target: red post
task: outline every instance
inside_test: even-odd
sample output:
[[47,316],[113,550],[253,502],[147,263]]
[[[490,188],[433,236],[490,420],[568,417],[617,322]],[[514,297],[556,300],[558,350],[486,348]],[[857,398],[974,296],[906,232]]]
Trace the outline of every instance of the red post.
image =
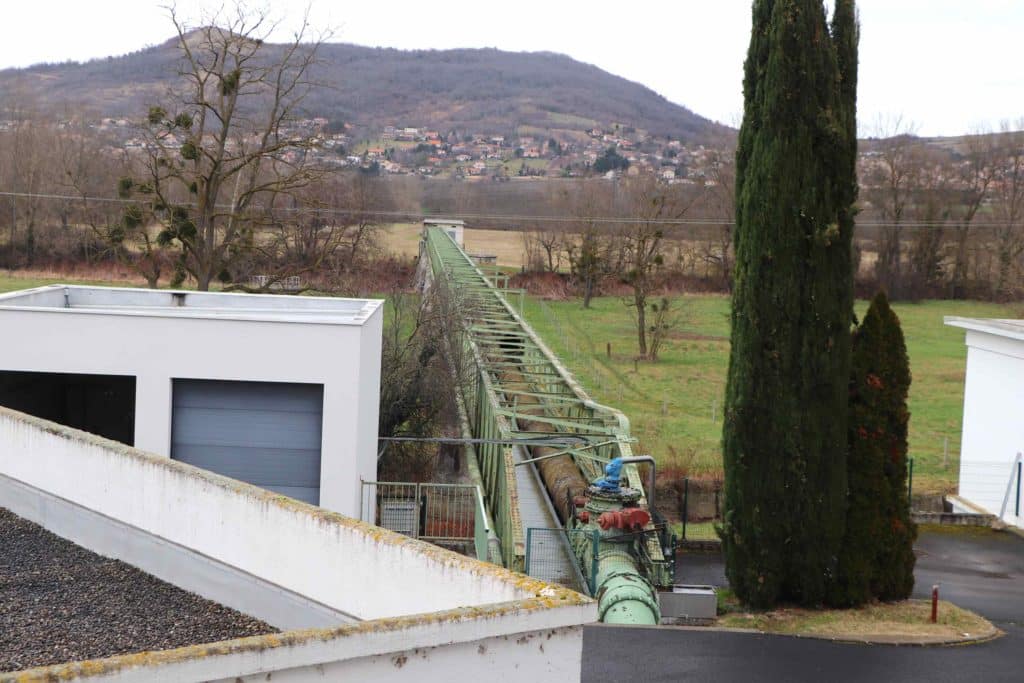
[[931,613],[931,617],[930,619],[931,623],[937,623],[937,613],[939,594],[939,585],[933,585],[932,594]]

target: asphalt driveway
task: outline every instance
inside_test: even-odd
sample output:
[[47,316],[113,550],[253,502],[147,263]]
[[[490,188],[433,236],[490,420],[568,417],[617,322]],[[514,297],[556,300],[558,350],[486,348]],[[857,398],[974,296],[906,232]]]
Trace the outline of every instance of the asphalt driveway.
[[[1024,539],[1008,532],[953,528],[922,532],[916,546],[917,556],[915,597],[929,597],[932,585],[939,583],[941,597],[985,615],[1007,633],[1002,639],[967,647],[870,646],[833,643],[815,639],[689,629],[592,626],[585,631],[582,680],[587,683],[610,681],[903,681],[953,682],[958,681],[1024,681]],[[683,582],[722,585],[726,582],[720,556],[691,554],[680,559],[680,575]]]

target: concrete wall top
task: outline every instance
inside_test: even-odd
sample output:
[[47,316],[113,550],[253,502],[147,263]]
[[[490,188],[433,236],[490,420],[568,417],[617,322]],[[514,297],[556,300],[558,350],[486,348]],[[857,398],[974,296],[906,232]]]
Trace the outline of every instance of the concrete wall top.
[[590,601],[582,595],[311,505],[241,482],[58,424],[0,407],[0,474],[252,574],[321,603],[364,620],[542,597],[556,604],[586,604]]
[[[493,665],[499,648],[506,648],[500,663],[505,673],[495,681],[526,672],[533,681],[579,677],[580,625],[596,620],[595,603],[585,596],[382,529],[227,478],[48,421],[0,407],[0,474],[228,565],[364,620],[360,623],[329,628],[300,630],[163,651],[138,653],[0,675],[0,681],[73,680],[166,681],[217,680],[271,672],[310,669],[294,680],[321,679],[323,666],[362,661],[384,654],[461,646],[475,657],[468,667]],[[388,671],[399,670],[412,653],[384,660]],[[449,670],[448,678],[459,679],[458,670]],[[530,647],[507,649],[514,643]]]
[[102,315],[192,318],[270,322],[290,322],[347,325],[363,325],[382,304],[384,300],[281,295],[98,287],[56,284],[38,288],[0,294],[0,312],[8,310],[59,313],[75,312]]

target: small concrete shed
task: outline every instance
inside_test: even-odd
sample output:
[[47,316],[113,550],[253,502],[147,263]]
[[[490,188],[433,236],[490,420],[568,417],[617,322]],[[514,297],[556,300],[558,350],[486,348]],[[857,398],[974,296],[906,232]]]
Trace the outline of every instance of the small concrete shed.
[[375,479],[382,326],[382,301],[330,298],[151,290],[55,285],[0,295],[0,404],[241,480],[351,516],[358,516],[360,479]]
[[464,235],[465,225],[463,220],[446,218],[431,218],[422,220],[424,229],[431,227],[439,227],[446,231],[453,240],[458,244],[460,248],[464,248]]
[[960,466],[959,491],[960,497],[1015,526],[1024,527],[1024,503],[1021,478],[1021,455],[1024,451],[1024,320],[983,319],[945,317],[945,325],[966,329],[967,361]]

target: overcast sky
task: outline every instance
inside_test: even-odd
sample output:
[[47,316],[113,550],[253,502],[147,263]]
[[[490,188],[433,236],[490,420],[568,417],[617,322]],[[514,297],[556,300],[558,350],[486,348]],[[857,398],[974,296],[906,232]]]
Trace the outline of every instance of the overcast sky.
[[[402,48],[494,47],[518,51],[554,50],[643,84],[706,117],[736,125],[742,110],[742,65],[749,38],[751,0],[635,0],[613,3],[572,0],[516,0],[509,2],[478,0],[394,0],[355,3],[342,0],[311,0],[311,21],[317,28],[334,28],[334,41]],[[878,118],[900,115],[916,124],[921,135],[956,135],[1024,117],[1024,0],[859,0],[862,28],[859,112],[862,134],[869,134]],[[5,4],[0,30],[0,68],[50,61],[82,60],[126,53],[167,40],[173,34],[161,0],[39,0]],[[265,7],[282,20],[279,36],[286,38],[307,6],[306,0],[248,4]],[[208,9],[222,6],[221,0],[178,0],[179,14],[199,20]]]

